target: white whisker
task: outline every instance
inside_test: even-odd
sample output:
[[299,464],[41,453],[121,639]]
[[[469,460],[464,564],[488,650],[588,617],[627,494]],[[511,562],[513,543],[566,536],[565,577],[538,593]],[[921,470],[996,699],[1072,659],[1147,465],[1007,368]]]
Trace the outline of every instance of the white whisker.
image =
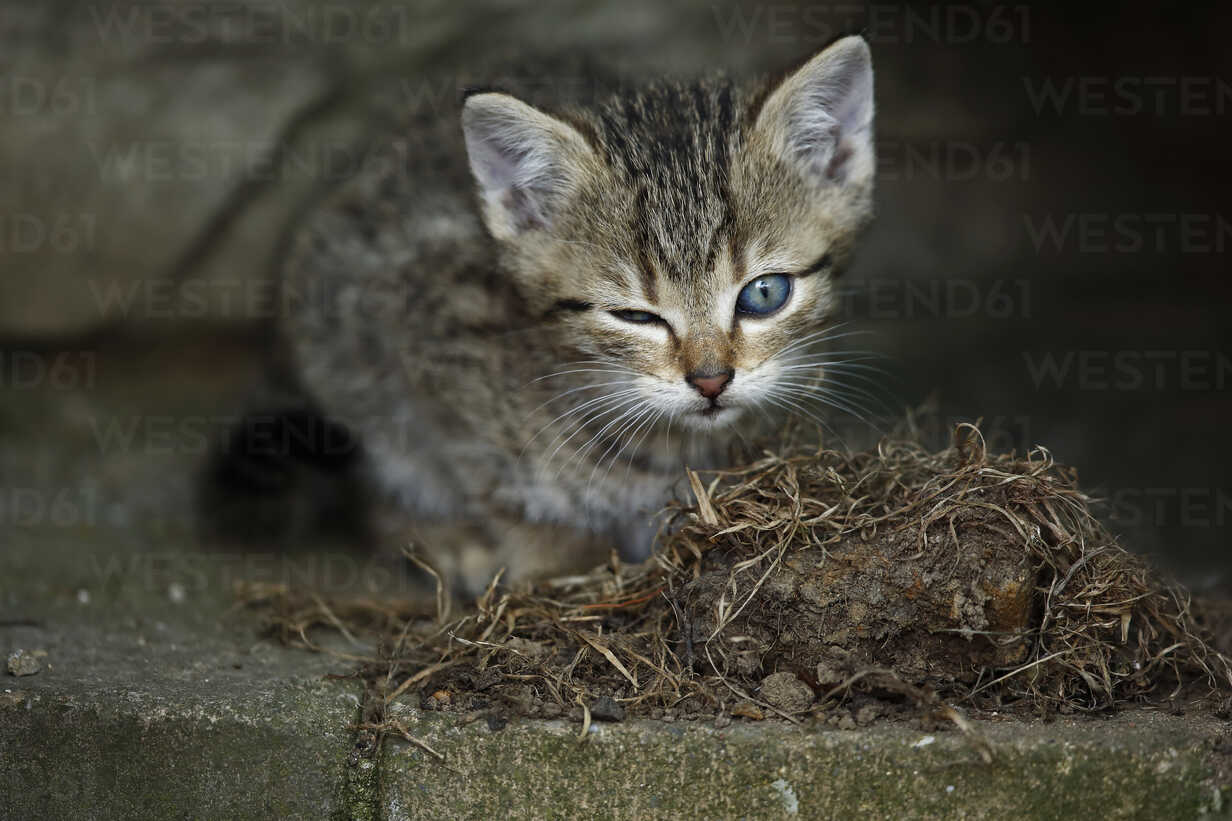
[[[603,477],[600,481],[600,486],[604,483],[621,455],[634,441],[636,437],[640,444],[639,432],[645,429],[646,434],[652,429],[655,422],[662,414],[661,410],[657,411],[653,408],[648,408],[650,414],[631,431],[625,443],[608,461],[608,466],[604,473]],[[632,460],[635,456],[637,446],[634,446],[629,463],[629,470],[632,465]],[[588,484],[588,494],[593,480],[593,470],[591,480]]]
[[606,369],[592,368],[580,368],[560,371],[545,375],[532,380],[522,387],[525,387],[547,379],[573,374],[582,373],[597,373],[612,374],[639,375],[634,371],[627,369],[610,368]]
[[774,353],[771,357],[778,357],[795,350],[808,346],[818,345],[838,339],[853,336],[871,334],[869,330],[858,330],[835,334],[828,333],[843,327],[851,323],[845,323],[838,326],[811,333],[786,345]]
[[[558,422],[570,416],[580,413],[586,409],[638,393],[637,388],[630,388],[625,390],[609,393],[588,400],[568,409],[563,413],[541,427],[526,443],[521,450],[523,455],[527,448],[543,433]],[[555,438],[548,446],[556,443]],[[557,434],[557,439],[564,433]]]
[[871,419],[874,415],[870,410],[858,404],[854,407],[835,397],[827,395],[819,391],[804,391],[794,388],[780,388],[778,392],[779,397],[790,396],[802,401],[816,401],[834,408],[850,415],[880,432],[880,427]]
[[590,384],[579,386],[554,395],[530,411],[527,415],[531,415],[550,404],[564,397],[580,391],[618,385],[632,385],[632,380],[621,380]]
[[[571,433],[555,447],[544,463],[545,470],[550,465],[559,451],[580,432],[592,423],[605,416],[612,413],[621,413],[623,409],[632,405],[638,400],[634,397],[608,397],[614,401],[609,406],[594,411],[575,426]],[[554,475],[559,475],[573,458],[569,458]],[[563,432],[557,436],[558,440]]]
[[[588,495],[596,473],[606,457],[619,442],[623,434],[646,417],[653,413],[654,409],[650,407],[644,407],[639,411],[627,422],[620,427],[611,437],[611,443],[595,463],[587,482],[587,495]],[[623,452],[624,448],[616,453]]]
[[779,358],[775,361],[782,363],[789,363],[819,361],[840,362],[856,362],[881,361],[886,358],[873,352],[856,350],[847,351],[810,351],[798,352],[792,356]]
[[[820,401],[824,401],[828,398],[842,405],[841,409],[865,421],[869,418],[877,417],[877,413],[863,401],[861,397],[829,390],[831,386],[785,382],[780,382],[786,388],[803,393],[811,398],[816,398]],[[887,416],[894,416],[893,412],[879,398],[869,395],[867,399],[879,406],[878,410]]]
[[[850,398],[862,397],[875,404],[888,416],[892,417],[901,415],[900,411],[891,406],[893,400],[860,385],[849,383],[845,383],[841,380],[829,379],[824,382],[822,388],[834,394]],[[879,383],[873,383],[873,387],[880,387]]]
[[574,454],[567,459],[557,471],[554,477],[559,477],[562,471],[572,463],[574,459],[582,459],[590,450],[596,441],[614,426],[619,425],[623,427],[624,421],[634,414],[640,412],[636,397],[621,403],[618,407],[623,409],[618,416],[608,422],[581,447],[575,450]]
[[780,395],[767,393],[764,399],[792,416],[802,416],[811,420],[820,426],[837,439],[837,435],[827,423],[793,401]]

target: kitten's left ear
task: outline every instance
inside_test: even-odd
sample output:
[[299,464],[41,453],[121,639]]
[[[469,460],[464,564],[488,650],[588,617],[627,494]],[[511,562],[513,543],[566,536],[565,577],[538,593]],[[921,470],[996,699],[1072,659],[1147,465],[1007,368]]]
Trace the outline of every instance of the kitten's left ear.
[[485,220],[491,233],[498,239],[511,239],[526,232],[548,228],[577,190],[595,155],[583,136],[572,126],[506,94],[486,92],[473,94],[466,99],[462,113],[462,124],[470,166],[481,196]]
[[860,36],[849,36],[835,42],[781,82],[762,105],[754,130],[761,133],[780,157],[799,168],[806,178],[822,183],[848,184],[867,180],[875,170],[872,128],[874,110],[871,56],[866,42]]

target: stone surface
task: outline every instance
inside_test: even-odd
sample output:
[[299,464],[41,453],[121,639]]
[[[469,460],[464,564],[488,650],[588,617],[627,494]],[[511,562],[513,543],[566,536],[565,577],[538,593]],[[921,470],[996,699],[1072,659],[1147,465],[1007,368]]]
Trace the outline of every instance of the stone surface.
[[981,722],[976,727],[991,743],[995,761],[986,766],[959,733],[928,734],[896,726],[847,731],[790,727],[782,723],[736,724],[721,730],[699,725],[679,726],[646,721],[593,725],[585,743],[579,743],[577,725],[516,720],[497,733],[477,721],[460,727],[456,719],[416,712],[403,716],[412,735],[445,757],[441,762],[418,746],[387,740],[382,757],[381,808],[385,819],[468,817],[705,818],[1189,818],[1222,807],[1225,799],[1212,780],[1219,765],[1212,750],[1227,735],[1223,722],[1130,712],[1109,720],[1069,720],[1048,724]]
[[761,681],[760,695],[767,702],[781,710],[790,713],[799,713],[809,708],[815,698],[811,688],[802,681],[792,672],[777,672],[766,677]]
[[[318,818],[346,810],[350,755],[361,689],[355,682],[326,679],[350,668],[337,658],[284,648],[261,636],[260,622],[249,612],[235,609],[232,585],[243,578],[279,582],[301,572],[309,583],[356,579],[360,560],[324,565],[321,555],[233,554],[210,550],[196,541],[191,514],[192,478],[199,449],[195,440],[152,435],[145,422],[215,418],[218,400],[244,381],[246,370],[215,346],[209,360],[219,367],[216,381],[193,375],[179,389],[147,392],[150,361],[135,355],[121,372],[105,369],[87,386],[9,392],[0,429],[0,658],[22,649],[48,651],[41,673],[27,677],[0,676],[0,818]],[[106,442],[94,435],[113,423],[125,430],[135,420],[134,437]],[[184,362],[185,348],[172,356]]]
[[[23,647],[48,648],[50,663],[36,676],[0,679],[0,818],[326,817],[339,807],[359,702],[359,686],[324,678],[343,667],[336,659],[288,650],[260,637],[256,621],[242,613],[229,615],[219,598],[194,590],[192,597],[176,597],[174,585],[148,585],[140,572],[116,575],[103,585],[85,575],[65,578],[72,595],[14,595],[11,586],[0,590],[0,653]],[[55,591],[60,551],[38,548],[37,537],[7,545],[28,555],[19,587],[36,593]],[[164,554],[162,572],[182,570]],[[97,531],[91,550],[107,550]]]
[[10,675],[20,677],[34,675],[42,671],[43,664],[43,658],[47,655],[45,651],[38,650],[34,651],[29,651],[19,648],[8,655],[7,662],[7,670]]
[[232,218],[236,191],[272,176],[266,165],[287,123],[326,92],[328,79],[316,53],[295,54],[213,43],[164,22],[171,7],[145,4],[101,4],[80,2],[6,9],[5,48],[14,64],[5,117],[0,120],[0,154],[16,159],[0,186],[0,208],[6,215],[2,253],[6,275],[0,283],[0,329],[15,334],[81,333],[107,320],[157,319],[175,304],[173,276],[187,272],[213,236],[217,220]]
[[21,648],[47,648],[49,661],[38,675],[0,680],[0,818],[219,818],[326,817],[340,806],[361,689],[352,681],[327,681],[327,674],[347,670],[337,659],[288,649],[260,637],[259,624],[251,615],[233,610],[223,582],[230,573],[182,540],[159,543],[137,528],[95,527],[91,529],[5,529],[0,589],[0,655]]
[[615,722],[624,721],[626,713],[624,707],[609,696],[600,696],[590,707],[591,715],[593,719],[601,721]]
[[357,689],[305,674],[307,665],[283,651],[251,653],[177,633],[178,640],[193,643],[169,654],[161,644],[149,643],[139,651],[131,635],[116,639],[85,630],[77,647],[63,635],[57,670],[7,686],[0,702],[0,818],[166,818],[187,816],[205,818],[325,817],[338,809],[357,706]]

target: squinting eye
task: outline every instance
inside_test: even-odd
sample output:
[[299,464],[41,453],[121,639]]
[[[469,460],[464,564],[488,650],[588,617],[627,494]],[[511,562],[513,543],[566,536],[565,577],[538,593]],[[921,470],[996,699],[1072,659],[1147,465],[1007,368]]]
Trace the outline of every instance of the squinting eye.
[[614,310],[609,313],[621,320],[637,324],[646,324],[658,322],[664,322],[661,317],[650,312],[635,310]]
[[770,274],[756,278],[744,287],[738,295],[736,308],[737,314],[748,315],[767,315],[776,311],[786,303],[792,292],[792,278],[782,274]]

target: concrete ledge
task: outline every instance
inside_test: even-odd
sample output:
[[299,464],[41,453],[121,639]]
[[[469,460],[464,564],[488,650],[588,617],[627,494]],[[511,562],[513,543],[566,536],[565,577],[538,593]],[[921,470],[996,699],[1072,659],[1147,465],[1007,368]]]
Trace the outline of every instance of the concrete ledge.
[[29,677],[0,676],[0,818],[322,818],[345,813],[344,776],[358,710],[359,686],[322,680],[315,657],[267,646],[252,650],[205,635],[178,633],[176,647],[150,640],[139,646],[134,635],[110,636],[99,630],[63,634],[31,628],[0,631],[10,641],[51,647],[48,669]]
[[932,733],[889,727],[850,731],[801,729],[779,725],[733,725],[721,731],[701,725],[648,722],[594,726],[586,744],[578,745],[578,726],[543,722],[515,722],[494,733],[482,720],[461,727],[455,719],[409,711],[402,717],[413,735],[446,756],[442,763],[416,745],[387,741],[382,757],[381,802],[385,819],[488,817],[683,818],[1190,818],[1223,808],[1215,748],[1228,732],[1218,720],[1134,712],[1107,719],[1066,720],[1047,724],[984,722],[979,727],[995,749],[995,763],[986,766],[957,732]]
[[[445,756],[444,762],[410,743],[387,738],[376,760],[356,749],[359,685],[322,678],[352,668],[337,658],[281,648],[258,639],[255,619],[232,610],[231,580],[249,577],[249,567],[197,550],[181,517],[153,515],[159,510],[184,510],[185,482],[170,461],[135,455],[110,463],[112,480],[125,483],[125,508],[100,502],[98,525],[43,524],[0,529],[0,659],[18,649],[47,651],[38,674],[20,677],[0,673],[0,819],[97,818],[641,818],[1188,818],[1223,807],[1229,725],[1215,718],[1126,711],[1112,718],[1033,724],[988,721],[979,726],[998,754],[993,765],[983,765],[962,737],[952,732],[927,734],[895,726],[842,731],[738,723],[723,729],[689,722],[597,724],[584,746],[577,743],[578,725],[517,720],[496,732],[482,720],[463,725],[458,717],[399,708],[411,734]],[[18,482],[53,500],[69,478],[38,483],[41,462],[33,460]],[[54,412],[42,407],[22,417],[37,420]],[[297,558],[311,568],[325,566],[307,555]],[[267,555],[256,569],[282,563]],[[363,567],[343,553],[346,568]]]
[[[254,619],[230,611],[226,574],[199,580],[188,548],[167,542],[156,573],[125,572],[103,577],[88,564],[140,555],[148,542],[96,527],[88,543],[58,529],[0,534],[14,550],[0,554],[0,658],[18,649],[47,651],[38,674],[20,677],[0,673],[0,818],[386,818],[763,818],[1188,818],[1223,808],[1230,726],[1217,718],[1126,711],[1110,719],[1091,718],[1043,724],[986,721],[978,726],[997,751],[993,765],[984,765],[964,739],[953,731],[931,734],[890,726],[847,731],[738,723],[722,729],[693,722],[596,724],[585,745],[577,744],[577,724],[517,720],[494,732],[483,719],[465,725],[457,717],[397,707],[411,734],[445,756],[444,762],[412,744],[389,738],[375,760],[355,748],[360,689],[356,682],[324,680],[351,667],[337,658],[281,648],[258,638]],[[84,562],[82,542],[94,552]]]

